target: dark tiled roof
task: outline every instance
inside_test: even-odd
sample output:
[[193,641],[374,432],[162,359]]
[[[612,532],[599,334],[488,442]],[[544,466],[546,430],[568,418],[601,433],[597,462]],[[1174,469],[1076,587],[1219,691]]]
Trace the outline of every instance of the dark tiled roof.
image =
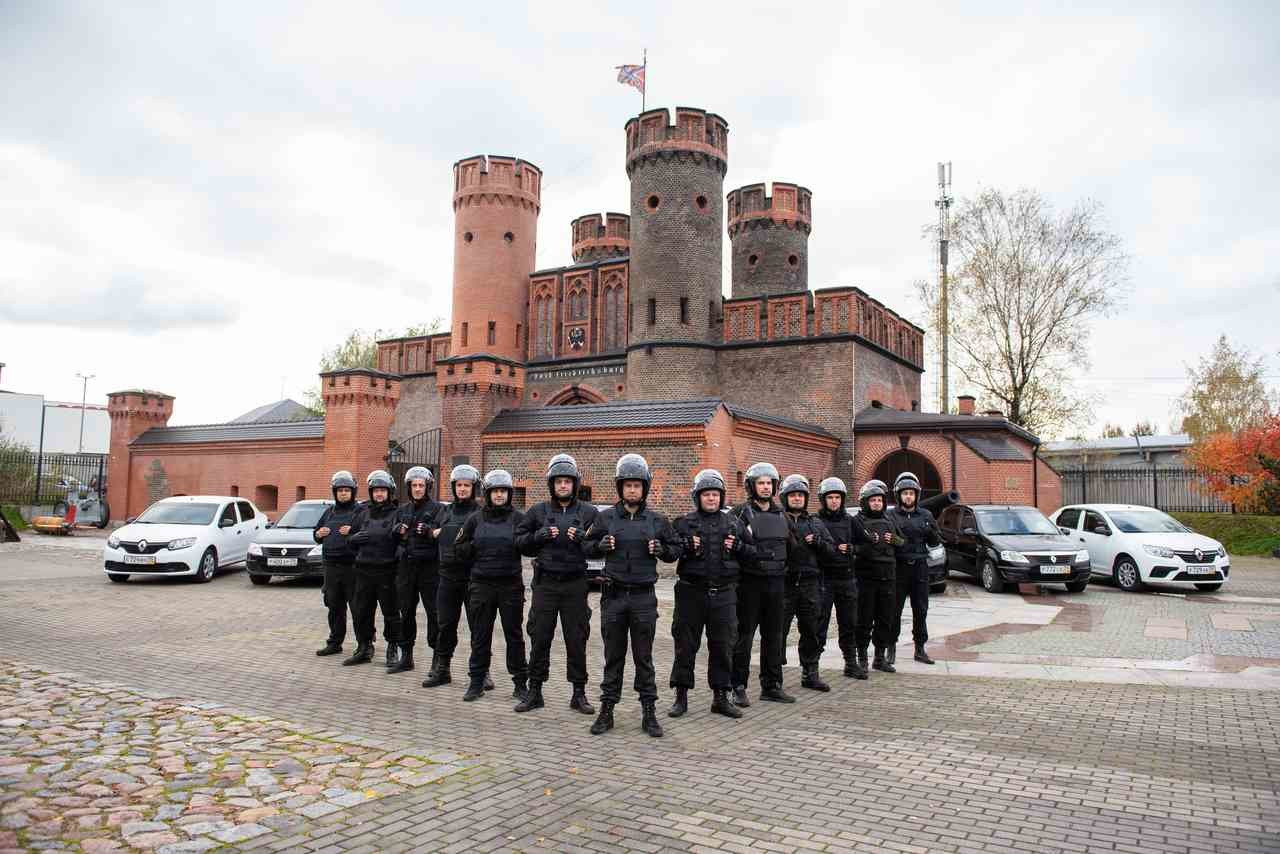
[[867,407],[856,414],[854,422],[855,431],[894,430],[950,430],[967,432],[993,430],[1003,430],[1019,436],[1034,444],[1039,444],[1039,439],[1033,434],[1001,417],[955,415],[906,411],[887,408]]
[[1011,441],[1007,436],[999,435],[972,435],[959,434],[956,438],[963,444],[984,459],[990,461],[994,460],[1029,461],[1030,457],[1026,452]]
[[324,434],[324,421],[321,417],[312,419],[274,422],[254,422],[180,426],[151,428],[133,440],[132,445],[183,444],[281,439],[323,438]]
[[831,433],[816,425],[739,406],[739,405],[725,403],[726,407],[732,416],[744,418],[799,430],[810,433],[835,438]]
[[233,419],[229,423],[275,422],[282,421],[303,420],[313,417],[310,411],[303,405],[291,399],[285,399],[277,402],[262,405]]
[[632,427],[687,426],[707,424],[722,403],[716,398],[678,401],[622,402],[592,405],[551,406],[503,410],[492,419],[482,432],[487,433],[528,432],[581,429],[614,429]]

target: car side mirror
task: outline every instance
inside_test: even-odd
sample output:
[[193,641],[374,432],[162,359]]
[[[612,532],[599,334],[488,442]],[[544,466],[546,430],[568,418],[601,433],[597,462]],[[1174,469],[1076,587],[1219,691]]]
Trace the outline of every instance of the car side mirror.
[[222,528],[232,527],[236,524],[235,520],[231,519],[222,518],[219,523],[219,527]]
[[977,536],[978,533],[976,529],[971,527],[967,527],[962,529],[962,534],[969,536]]
[[265,528],[270,528],[274,527],[275,523],[271,521],[269,521],[265,524]]
[[1096,534],[1105,536],[1109,536],[1111,532],[1109,528],[1105,526],[1097,526],[1092,530]]
[[138,517],[129,517],[125,520],[125,524],[131,524],[135,522],[137,518]]

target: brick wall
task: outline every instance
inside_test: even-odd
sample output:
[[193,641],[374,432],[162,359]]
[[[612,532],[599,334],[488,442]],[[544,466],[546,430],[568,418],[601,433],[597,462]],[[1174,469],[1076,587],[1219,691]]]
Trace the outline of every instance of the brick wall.
[[322,469],[329,473],[341,469],[366,473],[385,466],[390,431],[400,393],[400,381],[374,372],[358,370],[349,370],[321,374],[321,390],[325,405],[325,439],[323,447]]
[[1038,492],[1036,498],[1036,506],[1047,515],[1062,506],[1062,484],[1060,475],[1050,466],[1040,459],[1036,460],[1037,468]]
[[732,298],[797,292],[808,290],[808,237],[811,226],[811,192],[805,188],[775,181],[772,196],[767,195],[765,184],[749,185],[730,192],[727,197],[728,232],[731,242]]
[[443,409],[441,396],[438,389],[436,374],[428,374],[403,378],[400,382],[400,396],[390,430],[389,438],[399,441],[424,431],[442,426],[443,422]]
[[108,397],[108,411],[111,422],[107,468],[107,498],[113,521],[122,521],[133,514],[128,509],[145,498],[145,489],[140,486],[135,491],[129,443],[150,428],[166,426],[173,410],[174,397],[168,395],[140,390],[128,390],[110,393]]
[[921,372],[864,345],[857,345],[853,353],[853,372],[855,381],[852,404],[855,412],[871,405],[872,400],[878,400],[888,407],[908,411],[919,408]]

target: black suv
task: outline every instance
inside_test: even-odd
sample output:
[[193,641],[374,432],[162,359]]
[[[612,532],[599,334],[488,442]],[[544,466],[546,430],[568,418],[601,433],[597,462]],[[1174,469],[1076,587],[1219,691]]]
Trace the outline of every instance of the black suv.
[[1084,592],[1090,578],[1089,554],[1066,536],[1036,508],[1029,506],[955,504],[940,512],[938,520],[947,554],[947,568],[976,577],[989,592],[1003,592],[1009,583],[1063,583],[1070,592]]

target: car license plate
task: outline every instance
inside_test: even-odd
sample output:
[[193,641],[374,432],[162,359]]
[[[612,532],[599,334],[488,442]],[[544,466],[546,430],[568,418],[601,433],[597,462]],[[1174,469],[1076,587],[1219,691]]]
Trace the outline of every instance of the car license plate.
[[1040,566],[1040,573],[1043,575],[1062,575],[1070,573],[1070,567],[1064,565],[1062,566]]
[[268,567],[296,567],[298,563],[297,558],[268,558],[266,562]]
[[1217,571],[1215,566],[1211,565],[1205,565],[1201,566],[1188,566],[1186,570],[1188,574],[1195,575],[1211,575],[1216,574]]
[[140,565],[154,565],[156,562],[156,557],[153,555],[133,555],[127,554],[122,557],[125,564]]

